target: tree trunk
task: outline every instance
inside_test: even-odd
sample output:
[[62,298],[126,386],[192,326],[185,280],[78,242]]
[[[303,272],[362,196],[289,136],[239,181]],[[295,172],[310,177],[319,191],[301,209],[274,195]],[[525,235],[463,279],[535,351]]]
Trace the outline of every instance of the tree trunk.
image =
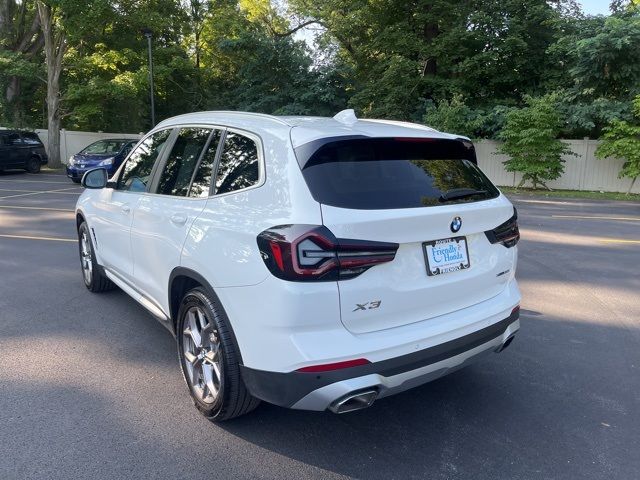
[[60,154],[60,88],[59,83],[63,56],[66,49],[66,41],[64,33],[59,31],[55,24],[53,8],[40,0],[37,5],[40,22],[44,38],[47,73],[47,109],[48,131],[48,144],[49,166],[53,168],[58,168],[62,165]]
[[627,197],[630,194],[636,181],[637,177],[634,177],[632,180],[631,184],[627,192],[626,193]]
[[11,116],[9,117],[11,124],[17,127],[24,127],[23,122],[23,106],[21,101],[21,78],[16,76],[10,76],[5,91],[5,96],[7,103],[8,110],[11,110]]
[[20,94],[20,78],[16,76],[10,76],[6,87],[5,96],[7,103],[12,103]]
[[[37,13],[32,16],[31,9],[27,7],[32,1],[26,0],[18,3],[14,0],[0,0],[0,36],[3,40],[2,48],[20,55],[23,59],[30,60],[42,50],[43,40],[40,31],[39,17]],[[24,127],[24,102],[22,98],[22,83],[23,77],[16,75],[10,75],[6,84],[4,94],[10,114],[7,118],[13,126]]]

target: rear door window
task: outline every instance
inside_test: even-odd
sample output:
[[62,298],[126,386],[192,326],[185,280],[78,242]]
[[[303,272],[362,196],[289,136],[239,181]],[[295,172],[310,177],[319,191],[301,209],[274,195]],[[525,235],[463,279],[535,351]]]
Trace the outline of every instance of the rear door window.
[[7,140],[7,144],[10,145],[20,146],[24,145],[24,143],[22,139],[18,133],[13,133],[8,135]]
[[162,173],[160,176],[156,193],[167,195],[180,196],[187,196],[193,175],[211,133],[211,129],[197,128],[181,128],[164,165]]
[[214,130],[196,172],[189,192],[189,197],[198,198],[203,198],[209,196],[214,166],[222,132],[219,130]]
[[125,164],[119,179],[117,189],[126,191],[145,192],[150,179],[154,164],[161,153],[165,144],[169,137],[171,130],[167,129],[155,133],[146,138],[131,154],[128,158]]
[[315,145],[308,144],[298,148],[296,152],[306,183],[317,202],[332,206],[355,209],[390,209],[428,207],[452,203],[473,202],[497,197],[500,193],[474,163],[475,155],[470,143],[456,140],[421,138],[362,138],[324,140]]
[[22,137],[25,144],[27,144],[37,146],[41,146],[42,144],[38,136],[34,133],[26,132],[27,133],[22,133]]
[[220,194],[227,193],[244,189],[256,185],[259,180],[259,162],[258,145],[253,139],[239,133],[228,131],[225,138],[224,146],[217,171],[215,187],[215,193]]

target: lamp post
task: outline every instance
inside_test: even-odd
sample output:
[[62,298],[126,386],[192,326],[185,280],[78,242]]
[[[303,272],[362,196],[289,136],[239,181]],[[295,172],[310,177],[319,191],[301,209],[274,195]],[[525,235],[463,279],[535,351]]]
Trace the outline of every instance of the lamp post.
[[153,71],[152,41],[152,30],[146,28],[141,30],[147,39],[148,49],[149,75],[150,95],[151,117],[151,123],[152,129],[155,125],[155,113],[154,94]]

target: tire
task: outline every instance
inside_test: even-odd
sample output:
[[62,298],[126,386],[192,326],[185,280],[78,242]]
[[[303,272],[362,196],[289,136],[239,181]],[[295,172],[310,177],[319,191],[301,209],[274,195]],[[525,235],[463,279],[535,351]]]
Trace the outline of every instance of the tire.
[[86,222],[82,222],[78,230],[78,240],[80,260],[84,283],[88,290],[94,293],[97,293],[113,289],[116,286],[107,278],[102,269],[98,264],[96,258],[90,232]]
[[217,298],[211,298],[204,289],[199,287],[190,291],[184,296],[179,309],[177,321],[177,336],[178,352],[182,373],[196,408],[211,422],[222,422],[245,414],[253,410],[259,405],[260,401],[250,395],[241,377],[239,366],[239,354],[232,337],[227,316]]
[[39,173],[41,168],[41,162],[39,158],[34,156],[28,160],[26,167],[27,172],[32,173],[32,174]]
[[81,181],[81,179],[71,178],[72,182],[77,183],[75,184],[79,184]]

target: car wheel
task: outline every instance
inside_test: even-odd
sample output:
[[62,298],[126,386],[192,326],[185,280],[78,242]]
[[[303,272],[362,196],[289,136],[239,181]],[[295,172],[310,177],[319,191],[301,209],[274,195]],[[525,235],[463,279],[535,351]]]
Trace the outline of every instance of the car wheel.
[[97,263],[89,229],[85,221],[78,228],[80,262],[85,286],[92,292],[96,293],[113,289],[116,286],[107,278],[102,269]]
[[217,299],[213,299],[200,287],[188,292],[183,299],[179,308],[177,326],[177,338],[179,358],[183,374],[196,408],[210,421],[217,422],[231,419],[247,413],[256,408],[260,402],[248,392],[241,377],[239,366],[239,356],[229,328],[228,319],[222,307]]
[[29,173],[33,173],[34,174],[40,172],[41,166],[41,162],[39,158],[34,156],[29,159],[27,163],[26,169]]
[[73,178],[71,178],[72,182],[77,183],[75,184],[79,184],[81,181],[81,179]]

